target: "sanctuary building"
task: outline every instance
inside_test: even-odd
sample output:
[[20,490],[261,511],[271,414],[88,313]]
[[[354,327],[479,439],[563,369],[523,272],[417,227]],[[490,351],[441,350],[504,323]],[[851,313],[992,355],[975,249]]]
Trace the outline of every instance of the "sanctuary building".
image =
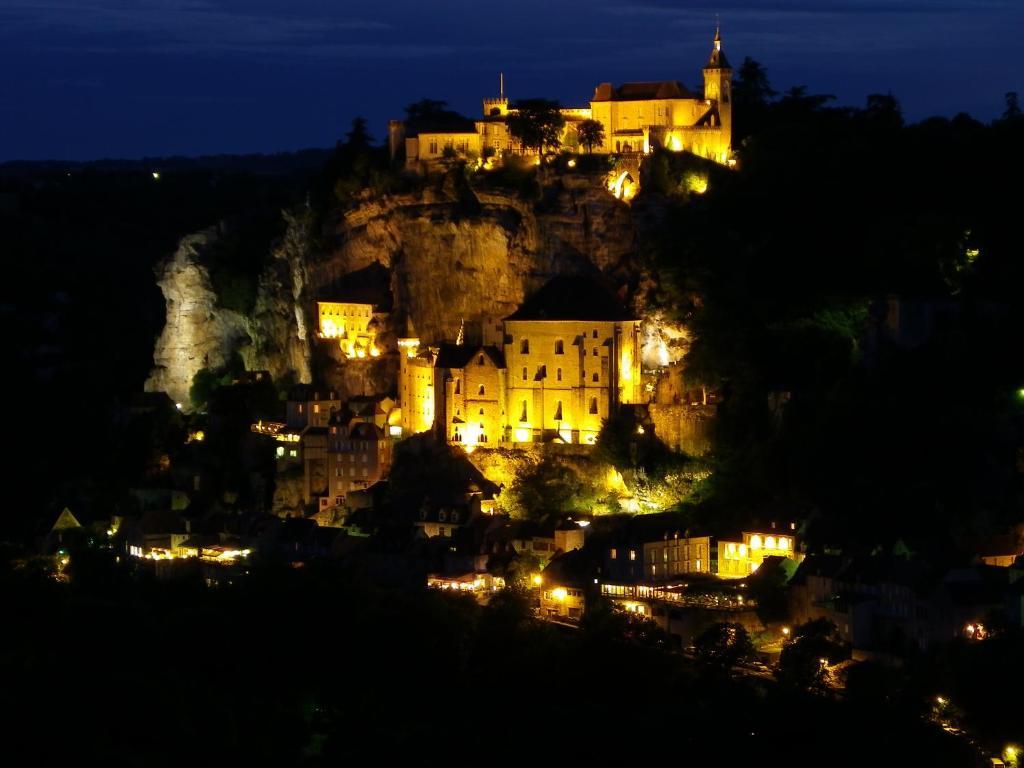
[[[608,82],[598,84],[587,107],[562,108],[565,121],[561,146],[578,147],[577,127],[583,120],[595,120],[603,126],[604,143],[593,148],[595,152],[625,154],[647,154],[657,147],[688,152],[723,164],[728,162],[731,149],[732,111],[732,70],[723,50],[720,31],[716,30],[711,54],[703,70],[702,92],[691,91],[679,81],[631,82],[616,86]],[[433,120],[408,121],[392,120],[389,125],[389,143],[392,159],[404,152],[406,167],[411,170],[424,170],[448,155],[475,158],[500,157],[506,154],[527,154],[509,131],[506,118],[516,109],[506,96],[502,77],[499,97],[483,99],[483,115],[474,121],[448,112]]]
[[594,444],[603,421],[621,405],[639,403],[642,397],[640,361],[640,321],[626,311],[616,297],[595,282],[578,278],[556,277],[528,300],[515,313],[498,323],[498,337],[471,344],[447,344],[423,349],[418,338],[400,339],[400,392],[403,433],[431,430],[441,439],[470,449],[476,446],[542,442]]

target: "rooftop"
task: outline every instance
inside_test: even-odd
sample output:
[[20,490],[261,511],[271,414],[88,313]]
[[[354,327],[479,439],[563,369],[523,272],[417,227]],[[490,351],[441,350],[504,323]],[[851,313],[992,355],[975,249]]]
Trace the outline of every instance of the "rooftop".
[[593,278],[558,276],[551,280],[526,300],[515,313],[505,320],[573,320],[622,321],[635,319],[618,298],[607,286]]

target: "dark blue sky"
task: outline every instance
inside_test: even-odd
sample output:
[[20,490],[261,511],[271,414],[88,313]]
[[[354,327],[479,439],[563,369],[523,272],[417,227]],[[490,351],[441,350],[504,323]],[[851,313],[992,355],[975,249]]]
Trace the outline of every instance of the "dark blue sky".
[[175,154],[266,152],[332,144],[356,114],[368,117],[375,137],[382,139],[387,118],[401,115],[403,105],[423,96],[445,100],[470,115],[478,114],[480,97],[496,93],[498,72],[504,70],[510,97],[549,96],[569,105],[585,105],[598,81],[677,78],[694,87],[709,49],[716,13],[721,17],[726,51],[735,66],[748,54],[764,63],[777,90],[797,84],[839,96],[840,103],[861,104],[867,93],[892,90],[911,119],[966,111],[985,121],[1002,112],[1004,92],[1024,89],[1024,0],[721,0],[715,4],[662,0],[515,0],[508,4],[470,0],[389,0],[379,3],[323,0],[0,0],[0,159],[84,159]]

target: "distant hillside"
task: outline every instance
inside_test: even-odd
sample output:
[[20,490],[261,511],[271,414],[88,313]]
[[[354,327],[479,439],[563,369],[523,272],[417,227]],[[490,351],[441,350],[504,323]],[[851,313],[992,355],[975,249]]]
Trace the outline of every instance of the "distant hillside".
[[174,156],[133,159],[106,159],[84,162],[54,160],[46,161],[11,161],[0,164],[0,176],[25,178],[56,173],[78,172],[92,170],[108,172],[121,171],[218,171],[232,173],[244,172],[273,175],[284,175],[306,171],[315,171],[322,167],[333,151],[329,149],[312,148],[297,151],[268,154],[214,155],[191,157]]

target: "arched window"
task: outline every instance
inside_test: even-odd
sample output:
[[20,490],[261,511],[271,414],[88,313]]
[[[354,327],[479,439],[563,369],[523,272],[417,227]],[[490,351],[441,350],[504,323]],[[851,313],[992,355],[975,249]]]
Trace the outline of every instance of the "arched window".
[[589,414],[598,414],[598,402],[596,397],[592,397],[590,400],[589,409]]
[[481,353],[478,358],[478,365],[484,365],[484,357]]
[[483,396],[485,393],[485,386],[481,384],[478,388],[478,395]]
[[557,367],[556,372],[556,380],[558,381],[562,381],[562,369]]
[[528,422],[528,410],[527,401],[523,400],[521,403],[521,412],[519,422]]
[[454,393],[456,394],[460,394],[461,392],[461,380],[457,378],[455,380]]
[[555,341],[554,348],[554,353],[558,355],[564,354],[564,345],[563,340],[559,339]]
[[520,354],[529,354],[529,340],[526,338],[522,338],[520,342]]
[[562,401],[557,401],[554,417],[554,421],[563,421],[562,408]]
[[595,384],[599,382],[599,374],[595,372],[595,373],[592,374],[592,380]]

